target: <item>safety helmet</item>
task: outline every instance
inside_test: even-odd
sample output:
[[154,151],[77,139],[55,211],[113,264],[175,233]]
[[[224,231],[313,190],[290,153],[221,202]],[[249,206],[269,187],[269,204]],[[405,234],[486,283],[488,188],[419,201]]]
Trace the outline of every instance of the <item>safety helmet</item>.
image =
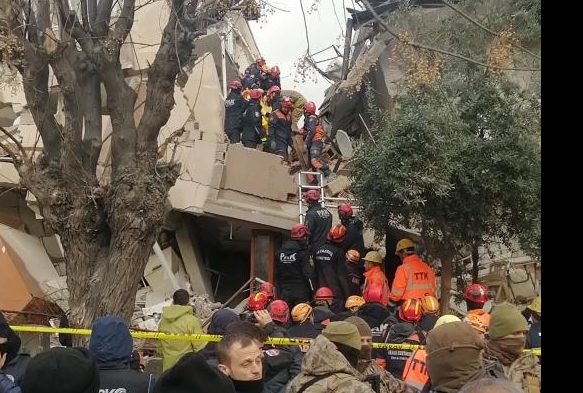
[[414,243],[409,239],[406,238],[402,239],[397,243],[395,251],[395,255],[398,255],[399,252],[414,247]]
[[303,109],[304,113],[308,114],[309,115],[314,115],[316,112],[316,106],[314,102],[310,101],[309,101],[305,103],[304,102]]
[[360,260],[360,254],[357,250],[351,249],[346,252],[346,260],[352,263],[358,263]]
[[254,100],[258,100],[260,99],[262,95],[262,91],[259,89],[251,89],[249,93],[249,98]]
[[541,314],[541,298],[540,296],[536,296],[527,307],[527,308],[536,313]]
[[363,294],[363,298],[366,303],[371,303],[375,302],[378,303],[382,303],[384,299],[385,295],[384,286],[382,283],[374,283],[367,285],[364,289]]
[[280,70],[278,66],[273,66],[272,68],[271,66],[270,73],[271,77],[275,78],[280,76]]
[[282,300],[275,300],[270,303],[267,309],[272,319],[281,323],[287,323],[289,316],[289,307],[287,303]]
[[267,306],[268,300],[268,295],[265,293],[260,291],[250,295],[250,296],[247,301],[247,309],[251,311],[255,311],[262,310]]
[[281,100],[281,107],[285,109],[289,109],[293,108],[294,104],[293,100],[289,97],[288,96],[284,96]]
[[263,67],[261,66],[265,65],[265,59],[262,57],[258,57],[256,60],[256,64],[260,67]]
[[272,86],[268,89],[266,94],[269,96],[276,92],[280,92],[281,90],[279,86],[275,85],[273,86]]
[[402,304],[398,312],[398,317],[402,320],[407,322],[414,323],[420,320],[423,314],[423,309],[421,303],[418,299],[406,299]]
[[319,201],[320,197],[320,192],[316,189],[310,189],[305,193],[304,198],[306,202],[309,201]]
[[298,323],[302,323],[306,321],[312,314],[313,309],[312,308],[308,303],[300,303],[293,307],[293,308],[291,312],[291,316],[293,321]]
[[346,234],[346,228],[344,225],[340,224],[335,224],[329,231],[327,237],[328,240],[333,242],[334,243],[340,243],[343,241]]
[[229,84],[229,88],[233,90],[239,90],[243,88],[242,83],[238,80],[232,80]]
[[333,298],[333,294],[332,290],[328,287],[319,287],[314,294],[314,300],[332,300]]
[[353,211],[352,207],[348,204],[340,204],[338,207],[338,215],[341,217],[349,217],[353,216]]
[[297,224],[291,227],[291,238],[294,239],[302,239],[307,237],[308,235],[308,228],[303,224]]
[[350,309],[353,307],[359,307],[366,302],[365,301],[362,296],[352,295],[347,298],[344,305],[346,309]]
[[424,313],[430,315],[437,314],[439,311],[439,302],[437,298],[431,295],[426,294],[421,299],[421,303],[423,310]]
[[379,252],[375,251],[369,251],[363,258],[363,260],[371,262],[375,264],[381,264],[382,262],[382,257]]
[[275,289],[274,285],[269,282],[265,282],[260,284],[259,290],[267,295],[268,299],[269,300],[273,300],[275,297]]
[[465,290],[462,296],[466,300],[478,304],[485,304],[488,299],[487,293],[487,289],[483,284],[475,283],[468,286]]
[[468,313],[463,319],[463,322],[467,323],[471,326],[478,332],[484,334],[488,331],[488,324],[477,314],[472,313]]

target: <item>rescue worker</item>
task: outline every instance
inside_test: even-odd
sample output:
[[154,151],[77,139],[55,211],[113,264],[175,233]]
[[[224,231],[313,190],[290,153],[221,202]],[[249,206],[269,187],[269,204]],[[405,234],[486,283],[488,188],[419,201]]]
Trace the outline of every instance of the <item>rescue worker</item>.
[[435,291],[436,285],[435,274],[433,270],[427,263],[422,260],[416,252],[413,242],[409,239],[405,238],[400,240],[396,246],[395,253],[400,259],[402,264],[397,267],[389,296],[388,308],[394,310],[403,301],[407,299],[421,299],[426,293],[435,297]]
[[362,221],[356,217],[354,215],[352,207],[348,204],[340,204],[337,209],[338,216],[341,222],[347,229],[347,234],[342,244],[341,248],[346,251],[353,249],[357,251],[363,256],[365,251],[364,245],[363,232],[364,225]]
[[525,348],[541,348],[541,296],[536,296],[527,307],[530,311],[530,326],[527,335],[526,341]]
[[[392,325],[385,334],[385,338],[384,342],[423,345],[425,344],[425,335],[417,325],[423,314],[421,303],[418,299],[408,299],[402,304],[397,313],[398,322]],[[384,355],[386,362],[385,368],[396,378],[401,378],[406,363],[413,350],[409,349],[386,349]]]
[[[385,295],[385,290],[383,285],[379,283],[376,283],[369,286],[368,291],[362,295],[366,303],[361,305],[357,312],[357,316],[365,320],[371,328],[373,342],[378,343],[383,342],[383,334],[396,320],[382,304],[381,302]],[[372,354],[373,358],[377,360],[382,367],[385,367],[384,349],[374,348]]]
[[488,327],[484,324],[482,319],[476,314],[472,314],[470,313],[465,315],[462,321],[470,325],[480,336],[480,337],[485,338],[485,334],[487,333]]
[[483,285],[478,283],[474,283],[466,287],[464,291],[462,296],[466,303],[467,314],[474,314],[480,317],[483,324],[487,327],[490,321],[490,315],[483,308],[485,304],[488,300],[488,295],[487,288]]
[[423,311],[423,316],[419,322],[419,326],[423,332],[427,333],[433,328],[436,322],[439,317],[439,302],[436,297],[430,295],[426,295],[421,298],[421,303]]
[[293,106],[290,111],[291,115],[292,123],[292,131],[298,131],[298,124],[303,115],[303,106],[307,101],[303,95],[298,92],[294,90],[282,90],[281,95],[285,97],[289,97],[293,103]]
[[[324,133],[323,129],[319,123],[319,119],[316,115],[316,107],[314,102],[308,101],[303,106],[303,112],[304,122],[303,127],[299,130],[299,134],[302,135],[305,145],[305,149],[308,153],[308,160],[310,163],[312,171],[318,171],[322,172],[324,176],[328,177],[331,173],[331,172],[327,164],[322,160],[321,155],[323,147],[323,141]],[[310,174],[307,177],[308,182],[312,185],[318,185],[318,180],[314,175]]]
[[255,149],[263,136],[263,131],[261,123],[262,118],[260,105],[261,93],[259,89],[252,89],[249,94],[249,102],[243,114],[242,127],[242,133],[241,140],[244,146],[250,148]]
[[259,287],[259,291],[264,293],[267,295],[268,299],[268,304],[275,300],[275,288],[273,284],[269,282],[262,282]]
[[[290,338],[316,338],[319,334],[314,324],[313,315],[313,308],[307,303],[301,303],[293,307],[291,313],[292,324],[288,327],[287,332]],[[308,344],[300,344],[299,349],[302,354],[307,353],[310,345]]]
[[331,307],[332,311],[336,313],[343,311],[343,306],[346,299],[350,294],[350,290],[348,282],[348,274],[346,270],[345,260],[345,256],[338,246],[342,241],[345,235],[346,231],[345,227],[338,223],[329,230],[326,242],[316,250],[313,257],[319,284],[331,288],[334,295],[334,300]]
[[289,305],[283,300],[280,299],[272,301],[267,307],[267,310],[273,321],[278,325],[283,328],[287,330],[289,326]]
[[242,95],[242,86],[241,82],[237,80],[233,80],[229,84],[230,91],[224,102],[225,111],[224,120],[224,133],[228,136],[230,143],[240,143],[243,124],[243,114],[247,106],[247,102]]
[[266,92],[266,101],[268,105],[272,108],[272,111],[274,111],[281,108],[281,90],[279,86],[271,86]]
[[334,314],[330,308],[334,298],[333,293],[331,289],[327,287],[319,287],[314,294],[314,298],[312,304],[313,305],[314,323],[317,331],[320,333],[324,326],[330,322],[330,318],[334,316]]
[[332,321],[338,321],[345,320],[349,317],[357,314],[359,307],[363,305],[365,301],[361,296],[353,295],[347,298],[344,305],[345,310],[339,313],[337,313],[329,319]]
[[261,292],[251,293],[247,301],[244,311],[239,315],[241,320],[243,320],[254,323],[259,322],[256,320],[255,313],[256,311],[265,310],[268,304],[268,297],[266,293],[259,291]]
[[281,108],[272,111],[269,118],[268,127],[267,143],[268,151],[281,157],[283,163],[289,163],[288,152],[288,147],[292,145],[292,120],[290,112],[293,107],[293,101],[288,97],[283,97],[281,101]]
[[265,75],[261,81],[261,88],[266,91],[272,87],[276,86],[281,89],[280,70],[278,66],[272,66],[269,70]]
[[483,356],[488,369],[492,369],[492,364],[502,366],[505,376],[519,388],[523,389],[527,393],[539,393],[541,389],[541,368],[537,356],[530,352],[524,352],[526,341],[526,334],[528,330],[528,323],[516,306],[507,302],[503,302],[494,306],[491,312],[491,316],[485,348]]
[[292,309],[297,303],[310,302],[314,289],[316,278],[315,268],[308,250],[308,228],[302,224],[296,224],[291,229],[290,239],[283,242],[275,257],[275,270],[274,275],[276,284],[279,289],[279,297],[287,303]]
[[308,206],[308,208],[305,214],[305,224],[309,231],[309,240],[308,242],[311,255],[314,256],[315,253],[326,241],[327,236],[332,226],[332,216],[329,210],[320,204],[320,192],[315,189],[310,189],[304,194],[304,199]]
[[260,88],[261,82],[261,77],[262,69],[265,65],[265,59],[262,57],[258,57],[255,62],[249,65],[246,69],[244,73],[243,82],[243,87],[251,89]]
[[361,259],[360,254],[357,250],[352,249],[347,251],[345,255],[346,263],[345,262],[348,275],[349,287],[351,295],[356,295],[361,296],[362,292],[362,286],[364,282],[364,278],[363,274],[365,270],[364,267],[364,261]]
[[363,259],[365,272],[363,274],[365,280],[363,287],[363,295],[365,295],[371,285],[381,285],[383,289],[383,296],[380,303],[384,306],[387,306],[389,299],[389,294],[390,290],[387,278],[381,269],[382,259],[381,255],[376,251],[369,251]]

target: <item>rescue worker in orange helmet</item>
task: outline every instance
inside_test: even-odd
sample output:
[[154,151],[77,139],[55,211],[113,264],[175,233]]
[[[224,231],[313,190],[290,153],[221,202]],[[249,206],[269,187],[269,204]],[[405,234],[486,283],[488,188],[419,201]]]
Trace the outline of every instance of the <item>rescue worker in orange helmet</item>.
[[359,251],[351,249],[346,252],[345,257],[346,262],[345,263],[348,275],[348,279],[350,288],[350,294],[355,295],[362,296],[362,286],[364,282],[364,278],[363,274],[365,270],[364,267],[364,262],[361,257]]
[[344,226],[339,224],[330,228],[326,242],[314,253],[314,262],[319,284],[331,288],[334,295],[334,300],[331,307],[332,311],[336,313],[343,311],[343,306],[346,299],[349,295],[350,291],[345,263],[345,255],[338,246],[342,241],[346,231]]
[[[308,161],[309,161],[313,171],[320,171],[324,176],[328,177],[331,173],[331,172],[327,164],[322,160],[321,155],[323,147],[323,143],[324,131],[320,124],[318,117],[316,114],[316,106],[314,102],[308,101],[303,106],[304,123],[302,128],[299,131],[303,138],[305,146],[305,149],[308,153]],[[318,185],[318,180],[315,176],[310,174],[307,179],[310,184],[314,185]]]
[[361,305],[365,304],[365,300],[360,296],[354,295],[350,295],[346,300],[344,306],[345,310],[339,313],[337,313],[329,319],[332,321],[341,321],[351,316],[355,316],[357,314],[358,310]]
[[229,83],[229,93],[224,102],[225,113],[224,116],[224,131],[228,138],[230,143],[239,143],[241,138],[243,117],[243,114],[248,103],[242,96],[242,83],[238,80],[234,80]]
[[292,308],[291,313],[292,324],[288,327],[287,332],[289,337],[310,338],[315,338],[318,334],[313,321],[313,308],[307,303],[300,303]]
[[383,306],[387,306],[389,298],[389,292],[390,290],[387,278],[381,268],[382,262],[382,256],[376,251],[369,251],[363,259],[365,271],[363,274],[365,280],[363,287],[363,295],[365,295],[369,289],[371,285],[381,285],[383,289],[383,296],[380,302]]
[[395,253],[400,259],[402,264],[397,267],[389,296],[389,301],[388,308],[394,311],[397,306],[403,301],[409,299],[421,299],[426,293],[435,297],[436,282],[434,270],[428,264],[422,260],[416,252],[414,244],[410,239],[404,238],[399,241],[396,246]]
[[289,163],[288,154],[288,147],[292,146],[292,122],[291,111],[294,105],[293,101],[288,97],[283,97],[281,101],[281,108],[273,111],[272,112],[269,117],[267,143],[267,151],[282,157],[282,162]]

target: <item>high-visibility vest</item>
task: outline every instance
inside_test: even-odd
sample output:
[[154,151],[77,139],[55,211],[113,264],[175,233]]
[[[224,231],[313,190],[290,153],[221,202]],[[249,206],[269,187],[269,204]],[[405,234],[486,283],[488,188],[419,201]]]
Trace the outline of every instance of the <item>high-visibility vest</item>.
[[406,362],[401,379],[408,385],[413,387],[421,391],[427,382],[429,378],[426,366],[426,359],[427,353],[425,349],[416,349],[411,355]]
[[391,292],[389,296],[390,300],[395,303],[407,299],[420,299],[427,294],[435,296],[436,281],[433,269],[416,254],[412,254],[404,258],[402,264],[397,268],[393,282],[391,286]]

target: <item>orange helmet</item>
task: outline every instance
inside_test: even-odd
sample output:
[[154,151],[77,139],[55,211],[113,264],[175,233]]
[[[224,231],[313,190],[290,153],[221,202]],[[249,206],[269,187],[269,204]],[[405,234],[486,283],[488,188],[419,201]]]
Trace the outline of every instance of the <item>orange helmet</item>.
[[240,81],[238,80],[234,80],[229,83],[229,88],[233,90],[239,90],[243,87]]
[[406,322],[414,323],[420,320],[423,314],[423,309],[420,301],[416,299],[406,299],[403,303],[399,309],[398,313],[398,317],[402,320]]
[[366,303],[370,303],[374,302],[379,303],[383,302],[385,296],[384,285],[380,283],[373,283],[367,286],[366,286],[363,292],[363,297]]
[[338,213],[339,217],[349,217],[353,216],[353,211],[352,207],[348,204],[340,204],[338,207]]
[[309,115],[314,115],[316,112],[316,106],[314,102],[309,101],[305,103],[304,102],[303,109],[304,113],[308,114]]
[[485,304],[488,299],[487,289],[483,284],[475,283],[468,286],[465,290],[463,294],[463,298],[468,301],[479,304]]
[[279,77],[280,75],[280,70],[278,66],[272,66],[270,70],[270,76],[274,78]]
[[281,323],[287,323],[289,316],[289,306],[285,301],[281,300],[275,300],[271,303],[270,303],[267,309],[272,319]]
[[484,320],[478,315],[473,313],[469,313],[463,318],[463,322],[467,323],[471,326],[478,332],[484,334],[488,331],[488,325],[485,320]]
[[353,295],[347,298],[344,306],[345,306],[346,309],[350,309],[354,307],[359,307],[365,303],[365,301],[361,296]]
[[421,303],[423,310],[424,313],[430,315],[437,314],[439,311],[439,303],[436,297],[427,294],[421,299]]
[[293,307],[293,308],[291,312],[291,316],[293,321],[298,323],[302,323],[306,321],[312,314],[313,309],[312,308],[308,303],[300,303]]
[[262,95],[262,91],[259,89],[251,89],[249,93],[249,98],[254,100],[258,100],[260,99]]
[[291,229],[291,233],[290,237],[293,239],[302,239],[307,237],[308,235],[308,228],[303,224],[295,224]]
[[248,310],[253,311],[263,310],[267,306],[268,300],[268,296],[266,293],[262,292],[256,292],[255,294],[251,294],[247,301],[247,306]]
[[269,96],[276,92],[280,92],[281,90],[279,86],[275,85],[273,86],[272,86],[268,89],[266,94]]
[[273,300],[275,297],[275,289],[274,285],[269,282],[265,282],[260,285],[259,290],[267,295],[268,299],[269,300]]
[[306,202],[309,201],[319,201],[320,197],[320,192],[316,189],[310,189],[305,193],[304,198]]
[[294,103],[292,99],[290,97],[286,96],[284,96],[281,100],[281,108],[284,109],[291,109],[294,107]]
[[348,261],[355,264],[359,262],[361,258],[360,259],[360,254],[357,250],[351,249],[347,251],[345,256],[347,261]]
[[332,300],[333,298],[333,294],[332,290],[328,287],[319,287],[314,294],[314,300]]
[[346,234],[346,228],[345,226],[340,224],[336,224],[330,229],[328,234],[327,239],[333,242],[334,243],[340,243],[343,241]]

